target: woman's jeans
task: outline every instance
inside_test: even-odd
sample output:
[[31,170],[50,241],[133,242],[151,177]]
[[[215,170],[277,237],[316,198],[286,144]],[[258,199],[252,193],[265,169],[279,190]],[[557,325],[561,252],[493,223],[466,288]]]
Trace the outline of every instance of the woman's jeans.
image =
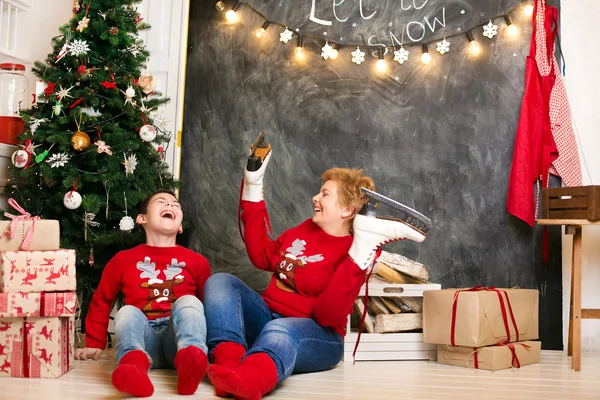
[[242,345],[249,349],[246,355],[262,352],[267,353],[276,364],[278,373],[278,385],[293,373],[313,372],[331,369],[341,361],[344,345],[342,336],[329,328],[319,326],[312,318],[302,318],[284,317],[269,310],[261,296],[233,275],[218,273],[208,279],[204,292],[204,303],[208,328],[207,335],[207,346],[212,351],[220,342],[234,342]]
[[174,368],[174,361],[177,351],[190,346],[196,346],[207,354],[206,337],[206,323],[203,304],[196,296],[186,295],[177,299],[172,307],[170,316],[153,320],[148,320],[144,313],[138,308],[130,305],[123,306],[117,313],[115,319],[116,353],[118,363],[124,355],[133,350],[140,350],[145,352],[151,361],[151,368]]

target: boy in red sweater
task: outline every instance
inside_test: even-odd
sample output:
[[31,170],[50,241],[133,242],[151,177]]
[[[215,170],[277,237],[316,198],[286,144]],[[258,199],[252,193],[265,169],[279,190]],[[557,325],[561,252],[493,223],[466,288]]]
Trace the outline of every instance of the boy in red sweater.
[[205,282],[211,274],[208,261],[201,255],[176,244],[176,235],[182,232],[183,212],[174,194],[167,191],[159,191],[149,196],[141,205],[136,221],[145,231],[147,243],[118,253],[105,266],[99,286],[93,296],[86,320],[86,347],[75,350],[75,358],[81,360],[89,358],[97,360],[105,348],[110,311],[119,290],[123,292],[125,305],[119,309],[115,318],[116,352],[118,367],[112,372],[112,382],[117,390],[139,397],[149,397],[155,391],[147,373],[150,368],[176,368],[178,375],[177,389],[179,394],[194,394],[207,369],[206,324],[202,299]]
[[[236,399],[259,399],[294,373],[322,371],[334,367],[343,357],[346,320],[380,246],[390,241],[408,239],[420,242],[424,240],[424,235],[403,222],[356,215],[368,200],[361,187],[374,190],[374,182],[357,169],[333,168],[323,173],[321,191],[312,198],[314,216],[299,225],[284,232],[275,240],[269,240],[265,223],[268,219],[263,193],[263,176],[271,155],[270,145],[257,148],[263,163],[249,162],[245,172],[241,201],[242,219],[244,226],[244,240],[250,261],[257,268],[273,272],[270,284],[261,295],[250,289],[244,282],[230,274],[214,274],[207,282],[204,301],[208,328],[207,341],[212,362],[207,374],[218,396],[233,394]],[[250,156],[255,158],[256,143]],[[257,164],[258,170],[248,170]]]

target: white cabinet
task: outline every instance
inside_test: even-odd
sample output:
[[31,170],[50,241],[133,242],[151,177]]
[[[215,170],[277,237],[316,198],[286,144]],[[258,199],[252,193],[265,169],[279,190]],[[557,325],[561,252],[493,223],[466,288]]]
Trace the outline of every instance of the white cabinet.
[[27,22],[27,13],[34,0],[0,0],[0,53],[12,57],[16,58],[20,61],[27,62],[31,55],[30,47],[23,43],[22,37],[27,34],[26,28],[29,24]]

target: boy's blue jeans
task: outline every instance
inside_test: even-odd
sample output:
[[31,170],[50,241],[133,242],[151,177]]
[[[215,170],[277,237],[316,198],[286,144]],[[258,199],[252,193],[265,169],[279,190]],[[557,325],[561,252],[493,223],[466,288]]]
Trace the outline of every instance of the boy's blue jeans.
[[204,297],[207,325],[207,344],[211,352],[220,342],[233,342],[243,345],[249,349],[246,355],[261,352],[267,353],[276,364],[278,373],[278,385],[293,373],[315,372],[330,369],[339,363],[343,355],[344,345],[342,336],[329,328],[319,326],[313,319],[284,317],[269,310],[261,296],[233,275],[218,273],[210,277],[205,286]]
[[115,319],[116,355],[118,364],[124,355],[133,350],[143,350],[149,358],[151,363],[151,368],[174,368],[174,361],[177,351],[190,346],[196,346],[207,354],[206,337],[206,323],[203,304],[196,296],[186,295],[177,299],[173,305],[170,317],[161,318],[154,320],[148,320],[145,315],[139,308],[128,305],[123,306],[117,313]]

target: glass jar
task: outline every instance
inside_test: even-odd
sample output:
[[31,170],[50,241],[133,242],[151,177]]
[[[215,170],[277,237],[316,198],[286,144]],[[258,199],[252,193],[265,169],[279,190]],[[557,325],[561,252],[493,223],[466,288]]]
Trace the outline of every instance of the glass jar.
[[22,133],[24,129],[24,123],[20,116],[20,110],[27,107],[29,84],[28,78],[24,74],[25,70],[25,66],[21,64],[7,63],[2,63],[0,66],[0,143],[15,144],[17,143],[16,137]]

